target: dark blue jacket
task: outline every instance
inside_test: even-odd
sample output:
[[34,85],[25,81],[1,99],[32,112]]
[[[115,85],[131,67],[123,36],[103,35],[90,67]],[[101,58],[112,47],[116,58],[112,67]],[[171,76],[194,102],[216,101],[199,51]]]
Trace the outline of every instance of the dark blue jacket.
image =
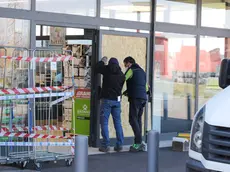
[[129,99],[140,99],[147,100],[146,80],[146,74],[144,70],[137,64],[133,64],[126,72],[125,74],[126,76],[127,90],[127,94]]

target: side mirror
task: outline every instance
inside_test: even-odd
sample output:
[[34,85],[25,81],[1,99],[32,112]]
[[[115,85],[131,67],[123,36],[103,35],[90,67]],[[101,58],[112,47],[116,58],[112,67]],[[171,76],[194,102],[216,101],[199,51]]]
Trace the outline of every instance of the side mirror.
[[229,86],[230,84],[230,59],[223,59],[221,63],[220,69],[219,80],[219,87],[223,88],[223,89]]

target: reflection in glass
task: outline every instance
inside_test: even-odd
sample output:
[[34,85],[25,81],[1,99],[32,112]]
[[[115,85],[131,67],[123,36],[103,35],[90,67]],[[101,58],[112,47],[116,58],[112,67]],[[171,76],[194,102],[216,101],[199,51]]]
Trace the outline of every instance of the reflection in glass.
[[195,25],[196,21],[196,0],[186,1],[178,0],[180,1],[161,0],[157,0],[156,17],[156,21],[169,23],[184,24],[191,25]]
[[[125,20],[134,21],[146,22],[149,23],[150,21],[150,0],[134,0],[130,1],[126,0],[118,0],[114,1],[110,0],[102,0],[101,3],[101,17],[104,18],[109,18]],[[158,0],[157,1],[156,16],[156,20],[160,22],[173,23],[180,24],[195,25],[196,21],[196,0],[192,0],[188,2],[180,1]]]
[[230,28],[230,23],[229,19],[230,15],[230,5],[229,1],[225,0],[219,1],[213,1],[207,0],[209,1],[202,1],[202,26],[212,27],[219,28]]
[[0,18],[0,46],[11,46],[20,47],[24,47],[28,48],[29,46],[30,28],[30,23],[28,20],[24,20],[8,18]]
[[200,62],[199,71],[200,71],[199,76],[199,105],[200,107],[205,103],[212,97],[218,93],[221,89],[218,84],[218,79],[220,67],[221,60],[224,58],[229,58],[230,54],[226,51],[230,45],[229,38],[223,38],[211,37],[201,36],[200,43],[200,53],[199,64]]
[[30,3],[31,5],[31,0],[0,0],[0,7],[9,8],[22,9],[26,10],[30,10],[31,6]]
[[196,51],[195,40],[194,36],[190,35],[184,35],[169,33],[157,33],[156,37],[155,52],[155,65],[154,67],[155,71],[155,75],[154,82],[155,80],[154,91],[154,120],[155,126],[159,126],[156,129],[161,131],[162,133],[188,131],[190,128],[192,114],[194,114],[195,90],[195,83],[196,61]]
[[41,25],[36,25],[36,36],[41,36]]
[[101,17],[104,18],[109,18],[125,20],[136,21],[146,22],[150,22],[150,0],[131,0],[133,1],[125,0],[118,0],[114,1],[110,0],[101,0]]
[[92,17],[96,15],[96,0],[86,0],[88,1],[82,0],[64,0],[66,1],[60,0],[37,0],[36,3],[36,10],[39,11],[49,12],[60,13],[77,15],[88,16],[92,16]]

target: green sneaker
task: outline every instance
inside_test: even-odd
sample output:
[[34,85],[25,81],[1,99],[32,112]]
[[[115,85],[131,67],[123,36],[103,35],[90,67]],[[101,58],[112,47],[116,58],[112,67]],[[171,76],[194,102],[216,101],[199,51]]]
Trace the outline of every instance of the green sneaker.
[[138,152],[145,151],[145,145],[143,144],[133,144],[130,148],[130,152]]

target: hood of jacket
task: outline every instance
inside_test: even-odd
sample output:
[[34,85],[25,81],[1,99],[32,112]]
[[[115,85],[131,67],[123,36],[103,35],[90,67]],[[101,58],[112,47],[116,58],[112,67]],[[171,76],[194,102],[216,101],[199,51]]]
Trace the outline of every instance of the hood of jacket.
[[113,74],[120,74],[121,70],[120,66],[117,64],[110,64],[109,63],[108,68],[112,75]]

